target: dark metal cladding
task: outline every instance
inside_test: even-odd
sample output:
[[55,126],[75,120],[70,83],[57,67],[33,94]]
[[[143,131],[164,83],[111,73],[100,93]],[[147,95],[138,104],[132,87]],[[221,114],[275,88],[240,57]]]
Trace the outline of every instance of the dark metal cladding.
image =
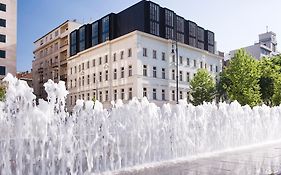
[[164,8],[153,2],[145,0],[143,0],[117,14],[111,13],[96,21],[90,24],[85,24],[70,34],[70,57],[76,54],[79,52],[109,40],[111,40],[127,34],[136,30],[158,36],[167,39],[175,39],[179,42],[181,42],[197,48],[206,50],[214,54],[214,46],[215,44],[214,33],[199,26],[194,22],[187,20],[179,16],[170,9]]

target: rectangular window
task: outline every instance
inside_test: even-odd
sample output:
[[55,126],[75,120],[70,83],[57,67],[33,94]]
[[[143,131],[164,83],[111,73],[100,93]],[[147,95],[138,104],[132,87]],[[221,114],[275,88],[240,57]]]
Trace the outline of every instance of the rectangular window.
[[124,78],[124,67],[121,67],[121,73],[120,76],[121,74],[120,78]]
[[121,89],[121,99],[124,100],[125,98],[125,90],[123,89]]
[[179,80],[182,81],[183,81],[183,72],[181,71],[179,71]]
[[165,56],[165,52],[162,52],[162,60],[165,61],[166,60]]
[[180,97],[178,98],[183,99],[183,93],[184,92],[180,91]]
[[162,100],[165,101],[166,100],[165,97],[165,90],[163,88],[162,93]]
[[94,46],[98,44],[98,22],[96,22],[92,24],[92,46]]
[[78,41],[76,39],[77,35],[76,31],[75,31],[71,33],[70,36],[70,54],[71,56],[77,53],[76,42]]
[[0,75],[6,75],[6,67],[4,66],[0,66]]
[[106,70],[105,73],[105,81],[108,81],[108,70]]
[[210,70],[212,73],[213,69],[213,66],[211,64],[210,66]]
[[94,68],[96,64],[95,60],[96,59],[92,60],[92,65]]
[[163,79],[167,78],[165,76],[165,68],[162,68],[162,79]]
[[85,48],[85,26],[84,26],[80,28],[79,31],[79,51],[81,51],[85,50],[86,46]]
[[83,75],[82,78],[82,86],[84,86],[85,77]]
[[102,82],[102,72],[100,72],[99,75],[99,81]]
[[4,50],[0,50],[0,58],[6,58],[6,51]]
[[197,64],[195,59],[194,62],[194,67],[197,67]]
[[143,76],[147,76],[147,65],[143,65]]
[[121,51],[120,56],[121,61],[124,57],[124,51]]
[[114,69],[114,72],[113,77],[115,81],[117,78],[117,69]]
[[90,75],[87,75],[87,83],[89,86],[90,82]]
[[0,26],[2,27],[6,27],[6,20],[4,19],[0,19]]
[[143,48],[143,56],[146,57],[147,57],[147,48]]
[[105,63],[108,63],[108,55],[105,55]]
[[108,101],[109,93],[109,91],[107,89],[105,92],[105,101]]
[[153,58],[156,59],[157,59],[157,54],[156,50],[153,50]]
[[175,62],[175,55],[172,55],[172,62]]
[[103,100],[102,91],[100,91],[99,94],[99,101],[102,102]]
[[189,82],[190,82],[190,74],[191,73],[187,72],[186,77],[186,81]]
[[157,78],[157,68],[155,67],[153,67],[153,77],[156,78]]
[[132,76],[132,65],[129,65],[128,70],[128,75],[129,77]]
[[129,88],[128,95],[128,99],[131,100],[132,98],[132,88]]
[[159,23],[158,22],[150,21],[150,33],[154,35],[159,36]]
[[103,64],[102,63],[102,57],[99,57],[99,65]]
[[216,72],[218,72],[218,66],[216,66]]
[[2,11],[6,12],[6,4],[0,3],[0,11]]
[[203,67],[203,62],[201,60],[200,65],[201,70]]
[[93,73],[93,83],[96,83],[96,75],[97,74]]
[[147,97],[147,88],[143,88],[143,97]]
[[172,70],[172,80],[175,80],[175,70]]
[[132,49],[130,49],[132,48],[128,49],[128,57],[132,57]]
[[104,42],[108,40],[109,40],[109,16],[108,16],[102,19],[102,42]]
[[87,61],[87,69],[91,68],[90,67],[90,63],[91,62]]
[[117,90],[115,88],[114,93],[114,99],[116,102],[117,98]]
[[183,64],[183,57],[181,55],[179,60],[180,64]]
[[156,100],[157,98],[157,90],[155,89],[153,89],[153,100]]
[[116,53],[114,53],[113,56],[113,60],[115,63],[116,59]]
[[6,43],[6,35],[0,34],[0,42],[5,43]]
[[191,59],[187,58],[187,66],[191,65],[190,64],[190,60]]
[[172,90],[171,97],[172,95],[172,99],[174,102],[175,98],[175,90]]

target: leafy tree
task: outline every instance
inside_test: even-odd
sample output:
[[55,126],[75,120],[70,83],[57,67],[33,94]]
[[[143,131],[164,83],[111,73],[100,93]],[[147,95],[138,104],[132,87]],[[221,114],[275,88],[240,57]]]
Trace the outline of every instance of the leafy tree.
[[260,91],[259,80],[261,76],[261,71],[259,66],[258,61],[253,58],[242,49],[239,49],[230,61],[229,65],[224,71],[222,75],[222,80],[227,80],[225,83],[224,81],[222,87],[226,90],[227,96],[231,101],[237,100],[242,106],[247,104],[252,107],[257,105],[261,103],[261,96]]
[[226,87],[228,87],[231,83],[231,81],[223,74],[226,72],[222,71],[224,72],[221,72],[219,77],[220,77],[219,81],[216,86],[217,92],[216,97],[216,101],[218,102],[222,100],[222,101],[226,101],[228,98],[227,99],[227,94]]
[[0,85],[0,101],[4,101],[6,92],[5,86]]
[[215,95],[215,84],[213,79],[211,75],[204,69],[199,69],[197,73],[196,73],[194,77],[191,81],[190,86],[191,84],[191,92],[192,98],[191,103],[192,101],[193,105],[199,105],[203,103],[204,101],[206,102],[210,102],[214,99]]
[[281,103],[281,76],[279,76],[275,79],[274,86],[274,93],[272,97],[272,101],[273,105],[280,105]]

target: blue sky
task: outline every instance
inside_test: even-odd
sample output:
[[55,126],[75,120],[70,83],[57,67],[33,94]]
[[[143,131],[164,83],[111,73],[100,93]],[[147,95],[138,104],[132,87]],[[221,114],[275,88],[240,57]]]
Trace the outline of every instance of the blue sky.
[[[156,3],[173,10],[179,15],[187,19],[194,21],[199,25],[214,32],[216,40],[218,44],[218,50],[226,52],[230,50],[253,44],[254,42],[258,41],[258,34],[266,31],[266,26],[277,34],[277,39],[281,44],[281,31],[280,14],[281,0],[275,0],[266,1],[262,0],[171,0],[154,0]],[[118,12],[138,2],[140,0],[18,0],[18,35],[17,58],[17,71],[23,71],[30,70],[32,66],[33,52],[34,47],[33,42],[63,22],[68,19],[77,19],[78,21],[86,23],[91,20],[95,20],[100,18],[111,12]]]

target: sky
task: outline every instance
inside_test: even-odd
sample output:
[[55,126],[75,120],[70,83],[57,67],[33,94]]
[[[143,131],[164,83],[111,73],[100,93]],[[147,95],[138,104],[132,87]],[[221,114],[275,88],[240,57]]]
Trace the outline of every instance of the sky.
[[[266,25],[270,31],[277,33],[277,41],[281,42],[281,15],[280,10],[281,4],[281,0],[190,0],[152,0],[163,7],[166,7],[188,20],[192,20],[204,28],[214,32],[218,50],[225,52],[247,46],[251,45],[258,41],[258,34],[266,32]],[[17,71],[26,71],[32,68],[33,53],[34,47],[33,42],[47,33],[68,19],[77,19],[80,23],[85,23],[96,20],[112,12],[117,13],[140,1],[138,0],[18,0],[18,17],[17,50]],[[281,47],[277,46],[280,51]]]

